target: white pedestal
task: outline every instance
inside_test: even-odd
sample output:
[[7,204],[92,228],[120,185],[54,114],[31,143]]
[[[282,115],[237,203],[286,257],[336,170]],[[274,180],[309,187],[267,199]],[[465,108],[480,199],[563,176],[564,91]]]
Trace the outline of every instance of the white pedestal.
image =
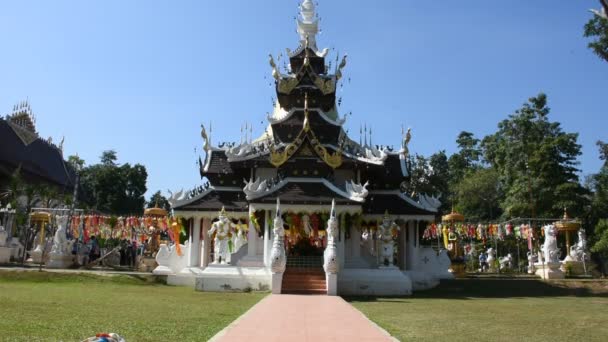
[[551,279],[561,279],[565,278],[564,272],[560,270],[561,264],[560,262],[553,262],[549,263],[535,263],[534,265],[536,270],[535,274],[539,276],[544,280]]
[[201,276],[203,272],[203,270],[197,267],[187,267],[176,273],[171,272],[167,278],[167,284],[175,286],[182,286],[195,287],[196,285],[197,278]]
[[0,247],[0,263],[6,263],[10,262],[11,255],[12,253],[12,249],[8,247]]
[[[271,274],[269,270],[263,267],[238,267],[227,265],[209,265],[203,270],[201,274],[196,277],[195,290],[200,291],[225,292],[258,291],[268,291],[271,287]],[[168,278],[168,283],[172,283],[175,276],[171,275]]]
[[338,294],[338,275],[335,273],[326,273],[326,283],[327,295],[332,296],[337,296]]
[[159,264],[152,272],[153,274],[158,275],[169,275],[173,273],[171,269],[169,267],[165,266],[160,266]]
[[587,261],[584,265],[582,261],[577,261],[573,260],[569,261],[565,260],[562,263],[561,269],[565,274],[573,276],[578,276],[585,275],[585,269],[588,276],[595,267],[595,265],[591,261]]
[[[339,278],[337,281],[337,294],[344,295],[386,296],[403,296],[412,294],[412,282],[409,275],[406,274],[398,269],[346,269],[335,276]],[[328,295],[331,295],[332,278],[326,276],[328,283]]]
[[46,260],[43,261],[42,259],[43,251],[40,249],[36,249],[29,252],[31,258],[26,261],[31,262],[37,264],[43,263],[47,260],[48,260],[48,254],[44,255]]
[[54,254],[51,253],[49,262],[46,265],[47,268],[53,268],[58,269],[67,268],[71,267],[74,263],[72,255]]
[[271,290],[272,294],[279,294],[281,293],[282,285],[283,273],[272,273],[271,278]]

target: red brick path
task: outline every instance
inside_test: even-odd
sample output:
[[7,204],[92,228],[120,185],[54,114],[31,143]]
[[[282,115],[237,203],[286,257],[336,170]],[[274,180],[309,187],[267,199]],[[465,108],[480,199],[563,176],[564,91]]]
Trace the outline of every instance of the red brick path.
[[244,341],[248,342],[263,341],[281,341],[285,342],[308,341],[395,341],[388,334],[370,321],[361,313],[340,297],[331,296],[281,295],[269,295],[257,304],[243,316],[213,338],[212,341]]

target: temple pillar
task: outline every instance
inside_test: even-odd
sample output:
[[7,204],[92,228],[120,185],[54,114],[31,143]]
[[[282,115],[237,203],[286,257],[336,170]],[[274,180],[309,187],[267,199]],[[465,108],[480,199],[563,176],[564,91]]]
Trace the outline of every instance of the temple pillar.
[[407,270],[412,270],[414,266],[414,259],[415,255],[414,255],[416,248],[416,235],[415,228],[416,224],[414,220],[411,220],[406,223],[407,235],[406,251],[405,255],[406,261],[405,265]]
[[400,224],[400,228],[398,236],[398,263],[401,270],[406,270],[407,260],[407,250],[406,241],[407,229],[408,221],[405,221]]
[[[211,219],[207,218],[204,218],[203,221],[201,234],[203,238],[201,249],[200,267],[205,268],[209,264],[210,250],[210,239],[208,235],[208,232],[211,226]],[[200,222],[201,218],[196,218]]]
[[190,267],[197,267],[199,264],[200,240],[200,218],[192,218],[193,223],[190,224],[189,250],[187,266]]
[[339,241],[337,245],[338,255],[338,262],[340,270],[344,270],[345,258],[345,227],[340,227],[339,232]]
[[248,252],[247,256],[252,259],[255,258],[257,249],[257,241],[258,235],[254,224],[251,218],[254,214],[254,211],[250,208],[249,214],[250,216],[249,222],[248,239]]
[[263,258],[265,267],[269,267],[270,265],[269,261],[270,245],[271,240],[270,237],[270,211],[266,209],[265,213],[264,228],[264,238],[263,242],[264,250],[263,249],[264,254],[264,258]]

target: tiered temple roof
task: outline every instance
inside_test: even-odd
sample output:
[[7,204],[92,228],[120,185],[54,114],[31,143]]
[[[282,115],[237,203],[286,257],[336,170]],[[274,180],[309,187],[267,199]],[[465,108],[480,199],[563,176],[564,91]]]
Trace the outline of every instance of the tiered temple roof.
[[327,205],[334,198],[339,205],[358,206],[364,214],[382,214],[387,210],[393,214],[434,215],[440,204],[436,198],[420,194],[415,199],[400,190],[402,185],[409,180],[407,144],[410,138],[409,131],[398,151],[365,143],[357,142],[350,138],[344,128],[345,118],[340,117],[336,100],[336,88],[347,62],[345,55],[332,73],[325,60],[328,50],[318,51],[316,39],[318,28],[313,1],[305,0],[301,6],[300,17],[297,21],[300,44],[295,51],[288,50],[289,68],[283,72],[278,68],[272,55],[269,59],[277,97],[272,114],[268,118],[268,127],[263,135],[252,142],[244,141],[237,145],[217,147],[211,146],[210,138],[203,126],[201,134],[204,140],[205,159],[200,161],[200,175],[211,182],[207,190],[173,198],[174,210],[219,210],[222,206],[237,211],[247,211],[247,204],[273,204],[278,196],[283,204],[309,205]]
[[15,106],[12,113],[0,118],[0,176],[8,177],[19,167],[21,171],[21,175],[27,181],[49,183],[67,191],[73,189],[76,175],[63,158],[62,143],[58,146],[52,143],[51,139],[42,139],[36,131],[34,118],[30,104],[26,101]]

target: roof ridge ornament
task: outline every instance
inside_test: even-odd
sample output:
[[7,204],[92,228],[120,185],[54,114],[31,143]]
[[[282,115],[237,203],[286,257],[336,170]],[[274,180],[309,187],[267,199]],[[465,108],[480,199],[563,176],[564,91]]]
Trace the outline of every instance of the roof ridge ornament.
[[315,5],[312,0],[303,0],[299,7],[300,11],[300,19],[296,19],[297,27],[297,31],[300,36],[300,45],[304,47],[306,43],[306,48],[310,48],[317,52],[318,50],[316,43],[316,35],[319,31],[318,24],[318,19],[316,18],[316,14]]

